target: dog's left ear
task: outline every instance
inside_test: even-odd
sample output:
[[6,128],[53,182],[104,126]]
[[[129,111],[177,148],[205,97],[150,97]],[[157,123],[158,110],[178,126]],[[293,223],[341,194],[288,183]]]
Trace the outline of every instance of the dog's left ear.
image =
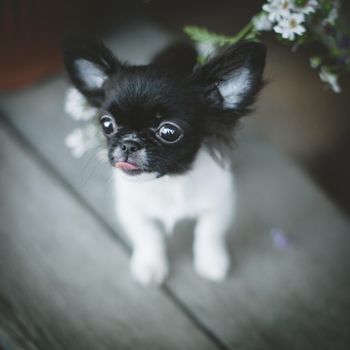
[[233,109],[239,111],[244,111],[253,102],[255,97],[260,90],[263,84],[263,72],[265,64],[266,50],[264,44],[253,42],[244,41],[219,51],[204,64],[196,66],[193,74],[193,78],[202,85],[206,86],[205,98],[212,104],[227,109]]
[[104,85],[107,79],[121,67],[121,65],[108,48],[99,40],[95,38],[79,35],[67,35],[64,40],[63,49],[63,57],[65,66],[71,80],[75,86],[87,99],[92,105],[98,107],[104,99]]

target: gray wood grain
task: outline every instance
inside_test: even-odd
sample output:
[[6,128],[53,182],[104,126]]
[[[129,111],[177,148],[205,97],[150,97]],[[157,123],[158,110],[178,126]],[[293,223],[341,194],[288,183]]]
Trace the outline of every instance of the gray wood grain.
[[[191,225],[186,223],[178,226],[176,235],[170,239],[171,276],[168,287],[195,316],[231,349],[348,349],[350,345],[350,295],[349,267],[350,227],[349,223],[334,206],[297,167],[248,130],[243,133],[236,154],[236,185],[238,193],[237,219],[229,239],[233,262],[231,276],[227,281],[217,284],[203,280],[193,272],[191,262]],[[14,124],[36,149],[96,211],[121,236],[113,211],[113,203],[110,193],[110,170],[108,166],[100,165],[91,154],[78,160],[72,158],[63,145],[63,137],[76,125],[63,113],[62,104],[66,84],[62,78],[58,78],[17,95],[2,98],[3,108]],[[270,232],[274,226],[285,231],[291,243],[287,249],[275,249]],[[157,40],[151,36],[139,45],[140,54],[144,48]],[[128,42],[134,42],[129,36],[123,47],[128,56]],[[130,52],[131,59],[135,53]]]
[[196,349],[215,349],[210,341],[157,289],[138,287],[129,276],[127,255],[93,218],[87,214],[68,192],[46,173],[45,168],[31,159],[31,154],[17,144],[7,133],[0,129],[0,194],[1,198],[0,221],[0,337],[11,344],[11,349]]
[[[184,232],[184,227],[179,229],[180,235],[173,237],[172,247],[175,275],[169,282],[170,287],[191,309],[198,317],[232,348],[249,349],[348,349],[350,344],[350,277],[350,224],[309,179],[297,169],[295,164],[288,162],[269,145],[245,134],[236,153],[236,185],[238,192],[237,218],[229,238],[233,265],[230,278],[222,284],[211,284],[196,276],[190,268],[190,251],[182,248],[191,242]],[[270,230],[275,227],[282,229],[291,243],[286,249],[279,249],[274,246]]]

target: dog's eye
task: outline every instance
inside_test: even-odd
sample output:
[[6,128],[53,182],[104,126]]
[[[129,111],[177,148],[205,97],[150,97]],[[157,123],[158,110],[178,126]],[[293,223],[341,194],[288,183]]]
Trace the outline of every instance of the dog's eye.
[[168,143],[174,143],[178,141],[182,138],[183,134],[182,130],[179,126],[174,123],[166,122],[160,126],[157,132],[157,135],[163,142]]
[[103,131],[105,135],[110,135],[114,133],[116,129],[115,123],[113,119],[111,117],[107,116],[103,116],[100,120],[100,123],[102,127]]

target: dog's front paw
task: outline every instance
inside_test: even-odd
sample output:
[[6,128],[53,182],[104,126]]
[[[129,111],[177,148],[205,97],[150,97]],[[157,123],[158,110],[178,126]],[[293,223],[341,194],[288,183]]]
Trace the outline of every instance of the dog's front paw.
[[194,257],[194,267],[198,274],[205,278],[215,281],[220,281],[225,279],[228,274],[230,267],[230,258],[228,253],[225,247],[220,245],[221,246],[214,246],[208,247],[204,249],[196,249]]
[[161,285],[166,279],[168,275],[168,263],[166,259],[163,255],[147,255],[140,252],[135,252],[132,257],[130,266],[132,274],[137,281],[141,284],[146,285],[150,285],[152,284],[157,285]]

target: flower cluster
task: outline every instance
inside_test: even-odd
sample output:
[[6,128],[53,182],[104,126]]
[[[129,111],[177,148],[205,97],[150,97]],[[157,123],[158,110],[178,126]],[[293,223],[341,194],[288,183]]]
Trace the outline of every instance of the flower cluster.
[[255,15],[247,25],[237,34],[232,37],[210,32],[206,29],[190,26],[183,29],[198,45],[200,54],[199,61],[203,62],[208,52],[220,46],[233,44],[243,39],[259,41],[263,32],[271,32],[284,44],[292,46],[293,52],[305,45],[315,42],[321,43],[325,48],[325,54],[312,56],[310,60],[311,67],[318,70],[321,81],[327,84],[334,92],[339,93],[341,89],[338,81],[341,74],[350,71],[350,35],[349,28],[341,22],[339,17],[340,9],[340,0],[268,0],[262,6],[261,12]]
[[[294,40],[296,35],[301,35],[305,33],[306,29],[303,24],[306,20],[308,15],[315,13],[318,8],[318,2],[315,0],[308,0],[298,4],[291,0],[269,0],[268,3],[264,4],[262,8],[264,12],[260,16],[260,23],[265,17],[264,21],[269,21],[271,26],[263,30],[269,30],[273,29],[277,33],[281,34],[282,38],[289,40]],[[261,30],[258,21],[255,25],[257,30]]]
[[318,8],[318,4],[316,0],[308,0],[298,6],[293,0],[270,0],[262,7],[265,12],[260,15],[265,18],[270,22],[271,26],[275,32],[281,34],[282,38],[289,40],[294,40],[296,35],[300,35],[304,34],[306,30],[303,24],[306,20],[307,16],[315,12]]
[[79,158],[83,156],[89,150],[98,148],[101,144],[102,138],[98,125],[94,122],[97,114],[97,109],[91,106],[84,97],[78,90],[72,88],[68,90],[64,107],[66,113],[72,117],[76,122],[89,122],[82,126],[73,130],[65,139],[65,144],[70,150],[74,157]]

